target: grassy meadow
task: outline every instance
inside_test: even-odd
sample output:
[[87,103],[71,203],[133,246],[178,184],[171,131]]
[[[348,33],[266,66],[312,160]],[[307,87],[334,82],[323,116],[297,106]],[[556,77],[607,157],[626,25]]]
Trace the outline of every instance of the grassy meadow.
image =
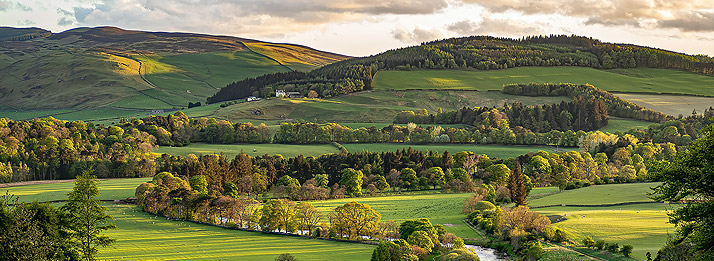
[[177,147],[161,146],[154,150],[155,153],[175,155],[176,156],[185,156],[189,154],[202,155],[223,153],[227,158],[232,159],[242,151],[246,154],[253,157],[267,154],[274,155],[279,154],[285,157],[294,157],[299,155],[312,156],[317,156],[330,153],[340,153],[334,146],[328,144],[310,145],[269,144],[217,144],[193,143],[188,146],[182,147]]
[[600,131],[613,133],[617,131],[623,132],[623,133],[632,129],[641,129],[646,130],[649,125],[654,123],[650,122],[632,119],[614,117],[610,117],[608,121],[608,125],[600,129]]
[[322,211],[322,213],[327,213],[336,207],[354,201],[370,205],[376,211],[382,215],[382,220],[394,220],[400,223],[406,220],[424,218],[428,218],[434,224],[443,224],[448,231],[464,238],[481,238],[478,234],[466,225],[462,220],[466,218],[466,215],[461,213],[464,200],[470,197],[471,193],[463,193],[461,194],[427,194],[421,195],[417,194],[407,195],[385,196],[340,199],[310,202],[316,207]]
[[[630,244],[634,246],[633,257],[640,259],[644,259],[646,253],[650,252],[654,255],[664,245],[668,234],[673,234],[675,230],[672,224],[667,223],[668,219],[667,211],[677,206],[653,202],[653,203],[607,207],[576,207],[558,206],[532,209],[535,211],[548,216],[559,216],[566,217],[565,221],[553,224],[566,230],[572,240],[579,241],[590,235],[593,239],[622,244]],[[617,184],[592,186],[579,189],[547,194],[543,197],[529,201],[529,207],[563,204],[585,204],[589,205],[621,203],[626,202],[644,202],[651,201],[646,194],[656,183],[635,183],[631,184]]]
[[[674,116],[682,115],[686,117],[691,115],[694,109],[699,113],[700,113],[709,108],[714,106],[714,97],[698,97],[679,95],[663,95],[649,94],[627,93],[616,93],[616,95],[624,99],[649,109],[662,112]],[[714,90],[712,90],[709,95],[714,94]]]
[[114,216],[118,229],[107,232],[104,234],[117,239],[116,243],[107,248],[101,249],[98,259],[117,260],[258,260],[273,260],[282,253],[290,253],[299,260],[324,260],[328,257],[337,260],[366,260],[371,256],[374,246],[370,245],[305,239],[283,236],[233,230],[204,225],[171,221],[150,215],[131,205],[108,205],[109,214]]
[[486,91],[491,90],[501,90],[504,84],[539,82],[551,82],[555,83],[566,82],[578,84],[584,84],[588,83],[605,90],[615,92],[663,93],[714,96],[714,77],[681,71],[664,69],[644,68],[602,70],[584,67],[519,67],[510,69],[482,71],[472,70],[427,70],[405,71],[381,71],[375,76],[374,85],[376,90],[406,90],[429,89],[472,90]]
[[[4,193],[6,192],[18,196],[20,201],[31,202],[35,200],[42,202],[57,200],[62,200],[67,198],[66,194],[72,191],[74,184],[73,180],[61,183],[39,184],[8,187],[0,188],[0,192]],[[98,187],[100,191],[99,199],[108,200],[121,199],[125,199],[130,197],[134,197],[135,190],[141,183],[150,181],[152,178],[128,178],[126,179],[116,179],[100,180]]]
[[[491,145],[456,144],[432,145],[422,145],[404,144],[392,143],[370,144],[342,144],[348,151],[352,152],[369,151],[373,152],[392,151],[411,148],[415,150],[430,151],[437,151],[441,153],[447,149],[452,154],[463,151],[470,151],[479,154],[485,154],[490,157],[505,158],[520,156],[529,152],[543,150],[551,153],[555,152],[555,147],[531,146],[523,146]],[[577,148],[559,148],[560,151],[567,150],[577,150]]]

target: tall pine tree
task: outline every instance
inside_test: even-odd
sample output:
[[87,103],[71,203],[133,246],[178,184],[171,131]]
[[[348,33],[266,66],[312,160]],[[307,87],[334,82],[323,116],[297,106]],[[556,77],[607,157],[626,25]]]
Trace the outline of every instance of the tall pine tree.
[[511,192],[511,200],[519,206],[524,206],[527,204],[526,200],[527,192],[525,186],[523,174],[522,174],[520,162],[516,160],[514,169],[511,174],[509,178],[509,188]]

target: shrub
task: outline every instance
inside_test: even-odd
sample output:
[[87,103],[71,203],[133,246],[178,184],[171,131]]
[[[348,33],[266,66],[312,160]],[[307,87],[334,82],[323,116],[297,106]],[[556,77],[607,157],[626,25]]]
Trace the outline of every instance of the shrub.
[[591,248],[595,247],[596,243],[592,238],[591,236],[588,236],[582,240],[583,245],[589,248]]
[[618,243],[610,243],[606,245],[606,250],[612,253],[618,253],[619,247]]
[[536,242],[526,249],[526,257],[530,260],[540,260],[543,256],[545,253],[540,242]]
[[627,245],[623,245],[621,249],[620,248],[620,253],[621,253],[626,257],[630,257],[631,252],[632,254],[633,246],[628,244]]
[[606,244],[604,240],[597,240],[595,244],[595,248],[599,249],[597,250],[602,250],[604,249]]
[[295,257],[288,253],[285,253],[281,254],[274,260],[279,261],[293,261],[298,260]]

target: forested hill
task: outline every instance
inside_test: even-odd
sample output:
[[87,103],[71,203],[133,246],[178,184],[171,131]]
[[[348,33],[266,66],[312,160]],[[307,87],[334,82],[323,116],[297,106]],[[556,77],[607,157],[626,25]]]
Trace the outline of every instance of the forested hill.
[[202,102],[220,88],[233,81],[275,72],[308,71],[349,57],[292,44],[278,44],[243,38],[189,33],[150,32],[129,30],[113,27],[77,28],[58,33],[36,28],[22,28],[0,27],[0,110],[90,109],[90,108],[150,110],[186,107],[189,102]]
[[352,92],[371,89],[374,75],[380,70],[447,69],[470,69],[486,70],[503,69],[524,66],[577,66],[607,69],[645,67],[675,69],[710,75],[714,74],[714,59],[707,56],[695,56],[647,47],[625,44],[604,43],[594,39],[577,36],[552,35],[530,37],[519,39],[501,38],[486,36],[476,36],[446,39],[425,43],[421,45],[388,51],[377,55],[346,60],[319,68],[308,73],[280,73],[268,75],[229,84],[207,100],[212,103],[240,98],[251,95],[260,96],[270,96],[277,89],[296,90],[306,94],[313,90],[320,97],[329,97]]

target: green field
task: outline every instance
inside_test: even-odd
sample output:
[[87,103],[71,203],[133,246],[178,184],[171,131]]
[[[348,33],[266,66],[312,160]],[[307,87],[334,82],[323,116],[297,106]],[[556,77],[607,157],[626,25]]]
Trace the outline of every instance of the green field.
[[384,71],[377,73],[374,82],[374,89],[379,90],[441,89],[466,90],[501,90],[503,84],[539,82],[551,82],[556,83],[565,82],[579,84],[584,84],[588,83],[607,91],[622,92],[669,93],[714,96],[714,77],[681,71],[664,69],[642,68],[604,70],[582,67],[519,67],[514,69],[484,71],[470,70],[429,70],[407,71]]
[[628,202],[647,202],[652,200],[647,197],[647,193],[652,191],[649,189],[660,183],[628,183],[626,184],[616,184],[591,186],[579,189],[571,190],[567,190],[550,196],[528,202],[530,206],[543,206],[560,204],[564,204],[568,205],[573,204],[587,205],[604,204],[610,204]]
[[299,260],[323,260],[327,257],[336,260],[368,260],[375,246],[370,245],[305,239],[254,232],[245,232],[198,224],[170,221],[150,215],[133,206],[127,205],[109,205],[109,214],[114,216],[118,229],[110,231],[104,234],[117,239],[116,243],[107,248],[101,249],[98,259],[119,260],[230,260],[273,260],[282,253],[290,253]]
[[367,204],[382,215],[382,220],[394,220],[399,222],[410,219],[428,218],[434,224],[443,224],[448,231],[464,238],[481,238],[478,234],[470,228],[464,224],[462,220],[467,216],[461,213],[464,200],[472,195],[468,193],[461,194],[436,194],[414,195],[382,196],[376,197],[354,198],[310,202],[325,214],[340,205],[354,201]]
[[[529,146],[516,146],[494,145],[474,145],[470,144],[438,145],[415,145],[407,144],[385,143],[380,144],[342,144],[350,152],[370,151],[374,152],[393,151],[411,148],[415,150],[420,150],[424,151],[428,150],[443,153],[443,151],[447,150],[452,154],[464,151],[470,151],[479,154],[485,154],[490,157],[505,158],[520,156],[529,152],[543,150],[551,153],[555,152],[555,147]],[[577,148],[559,148],[559,151],[564,151],[577,150]]]
[[274,155],[279,154],[285,157],[294,157],[299,155],[312,156],[317,156],[330,153],[340,153],[337,149],[331,145],[327,144],[313,145],[299,145],[277,144],[216,144],[194,143],[188,146],[182,147],[175,147],[161,146],[154,150],[155,153],[165,153],[176,156],[185,156],[189,154],[202,155],[223,153],[227,158],[232,159],[242,151],[248,155],[253,156],[261,156],[267,154]]
[[654,124],[651,122],[624,118],[610,117],[608,121],[608,125],[600,129],[600,131],[613,133],[619,131],[623,133],[628,131],[632,129],[641,129],[646,130],[649,125]]
[[[679,95],[665,95],[645,94],[623,93],[617,93],[616,95],[624,99],[649,109],[658,111],[675,116],[682,115],[686,117],[691,115],[694,109],[699,113],[700,113],[709,108],[714,106],[714,98],[710,97],[699,97]],[[712,95],[713,91],[708,95]]]
[[[42,202],[66,199],[66,194],[72,191],[74,184],[73,182],[66,182],[62,183],[40,184],[0,188],[0,191],[4,194],[6,191],[19,197],[20,201],[30,202],[35,200]],[[104,200],[125,199],[130,197],[134,197],[135,190],[141,183],[150,181],[152,178],[131,178],[127,179],[117,179],[101,180],[99,183],[100,194],[98,198]]]
[[[667,211],[677,206],[654,202],[647,204],[628,205],[609,207],[555,207],[537,208],[533,210],[545,215],[554,215],[563,216],[567,219],[554,225],[564,229],[569,233],[572,240],[579,241],[586,236],[590,236],[597,240],[605,240],[609,242],[616,242],[621,245],[630,244],[634,246],[633,256],[639,259],[644,259],[646,253],[650,252],[654,254],[664,245],[667,235],[675,232],[673,225],[668,223]],[[537,206],[563,204],[610,204],[615,203],[652,201],[646,197],[646,193],[652,190],[648,189],[658,183],[636,183],[634,184],[620,184],[592,186],[584,188],[557,193],[541,198],[529,201],[529,206]]]

